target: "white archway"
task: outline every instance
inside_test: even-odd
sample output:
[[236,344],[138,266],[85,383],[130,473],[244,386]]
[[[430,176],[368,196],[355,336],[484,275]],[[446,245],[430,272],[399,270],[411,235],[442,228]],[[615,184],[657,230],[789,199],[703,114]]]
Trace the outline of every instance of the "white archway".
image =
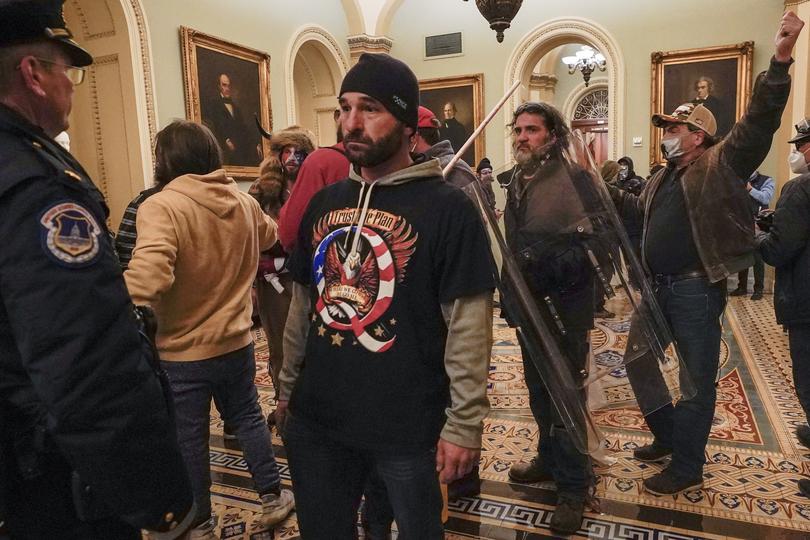
[[330,75],[335,88],[339,88],[342,79],[349,67],[347,59],[335,38],[323,27],[316,25],[308,25],[299,29],[292,38],[286,54],[286,70],[285,74],[286,96],[287,125],[299,124],[299,113],[295,85],[295,65],[302,47],[308,44],[315,44],[329,66]]
[[[526,98],[528,85],[532,71],[542,57],[558,46],[568,43],[585,43],[597,49],[605,56],[607,63],[609,100],[611,104],[608,139],[608,155],[612,159],[622,155],[624,143],[624,122],[622,116],[626,97],[625,80],[625,61],[616,41],[608,31],[596,22],[584,18],[566,17],[550,20],[536,27],[525,35],[512,52],[508,61],[504,78],[504,91],[508,90],[515,80],[521,80],[523,84],[510,100],[511,107],[504,110],[505,125],[511,120],[511,113]],[[509,156],[511,152],[510,140],[505,141],[505,155]]]

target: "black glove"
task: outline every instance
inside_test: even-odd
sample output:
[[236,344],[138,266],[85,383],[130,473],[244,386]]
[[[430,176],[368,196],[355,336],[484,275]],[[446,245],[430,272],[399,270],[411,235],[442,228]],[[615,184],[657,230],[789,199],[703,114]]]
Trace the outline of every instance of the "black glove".
[[770,209],[764,209],[759,212],[755,218],[755,222],[761,231],[768,233],[773,224],[773,217],[774,211]]

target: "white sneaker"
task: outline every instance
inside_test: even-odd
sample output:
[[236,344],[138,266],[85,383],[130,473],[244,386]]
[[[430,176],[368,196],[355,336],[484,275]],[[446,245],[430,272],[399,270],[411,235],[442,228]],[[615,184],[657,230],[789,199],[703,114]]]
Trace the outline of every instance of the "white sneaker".
[[215,533],[215,529],[218,521],[217,515],[212,515],[210,519],[193,528],[189,531],[188,540],[219,540]]
[[262,510],[257,520],[261,526],[268,527],[278,524],[286,518],[294,508],[294,498],[293,494],[290,490],[282,489],[279,495],[273,494],[266,494],[261,497],[262,505]]

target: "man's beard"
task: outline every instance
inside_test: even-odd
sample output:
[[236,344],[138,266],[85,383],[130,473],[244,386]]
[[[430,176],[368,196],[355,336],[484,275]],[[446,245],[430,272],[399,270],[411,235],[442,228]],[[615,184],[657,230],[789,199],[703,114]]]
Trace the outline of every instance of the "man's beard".
[[300,165],[296,165],[295,167],[291,167],[292,170],[285,164],[283,168],[283,172],[285,179],[291,182],[295,181],[300,170]]
[[552,143],[548,143],[536,148],[523,147],[519,149],[514,147],[513,152],[515,160],[521,168],[533,168],[541,162],[544,157],[548,154],[552,147]]
[[[385,162],[397,153],[402,145],[404,135],[400,125],[398,125],[387,134],[376,140],[367,137],[363,137],[361,133],[356,131],[345,134],[343,139],[345,152],[350,162],[361,167],[374,167]],[[352,142],[362,143],[368,146],[362,150],[354,150],[350,147]]]

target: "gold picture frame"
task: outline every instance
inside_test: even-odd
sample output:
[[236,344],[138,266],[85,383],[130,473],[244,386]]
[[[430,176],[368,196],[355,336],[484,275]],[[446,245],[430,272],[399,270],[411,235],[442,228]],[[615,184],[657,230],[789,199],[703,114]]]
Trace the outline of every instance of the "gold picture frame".
[[248,180],[258,177],[261,160],[270,152],[269,142],[261,136],[256,124],[256,117],[266,131],[272,132],[272,115],[270,103],[270,57],[267,53],[223,40],[187,27],[180,27],[181,46],[186,114],[187,119],[205,124],[212,130],[222,148],[224,168],[229,175],[237,179]]
[[[419,80],[420,96],[420,104],[433,112],[439,120],[441,124],[440,130],[444,138],[449,138],[456,152],[481,122],[484,116],[483,105],[483,74],[477,74]],[[485,134],[482,132],[473,145],[462,157],[473,169],[485,156],[486,149],[485,140]],[[457,123],[448,123],[443,112],[446,103],[454,103],[456,111],[452,114]],[[459,128],[459,124],[464,130],[463,138]]]
[[[652,76],[651,99],[651,114],[670,113],[681,104],[692,101],[701,102],[714,113],[718,125],[717,136],[723,137],[744,112],[750,96],[752,84],[752,65],[754,41],[748,41],[732,45],[663,52],[652,52],[651,57]],[[650,166],[663,162],[660,146],[662,130],[651,126]]]

